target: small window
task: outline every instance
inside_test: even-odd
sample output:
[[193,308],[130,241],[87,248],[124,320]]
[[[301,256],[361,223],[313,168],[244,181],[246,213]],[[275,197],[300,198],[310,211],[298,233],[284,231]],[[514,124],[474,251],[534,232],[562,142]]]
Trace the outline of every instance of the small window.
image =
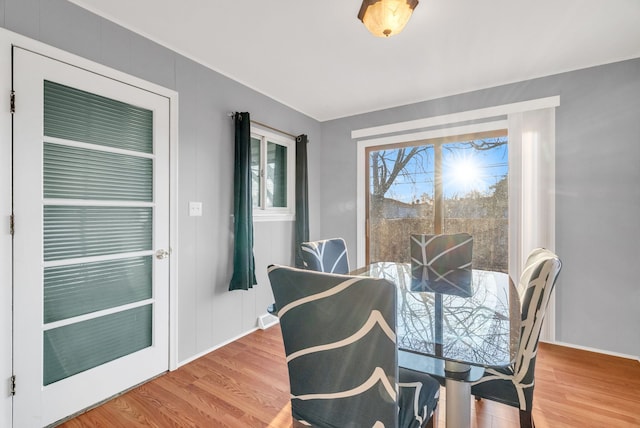
[[270,132],[265,129],[252,125],[251,145],[252,195],[254,220],[294,220],[294,205],[295,175],[294,163],[295,147],[294,140],[289,137]]

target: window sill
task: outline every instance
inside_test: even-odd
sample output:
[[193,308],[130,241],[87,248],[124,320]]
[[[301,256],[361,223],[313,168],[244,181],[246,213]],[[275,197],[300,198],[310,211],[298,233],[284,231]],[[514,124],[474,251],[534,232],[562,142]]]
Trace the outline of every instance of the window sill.
[[255,213],[254,211],[253,218],[254,223],[261,222],[275,222],[282,221],[280,222],[291,221],[295,221],[295,214],[291,213]]

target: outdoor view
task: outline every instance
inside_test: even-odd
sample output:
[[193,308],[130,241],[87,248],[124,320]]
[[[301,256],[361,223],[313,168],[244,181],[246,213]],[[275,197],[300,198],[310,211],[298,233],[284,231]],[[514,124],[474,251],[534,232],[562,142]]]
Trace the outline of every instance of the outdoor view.
[[409,245],[411,234],[426,234],[467,232],[473,236],[473,268],[507,272],[508,264],[508,148],[506,130],[454,138],[423,141],[369,149],[367,154],[369,199],[368,204],[368,258],[370,263],[381,261],[410,262]]
[[263,137],[259,138],[251,136],[251,152],[252,194],[253,206],[259,208],[282,208],[287,206],[287,147],[283,145],[270,141]]

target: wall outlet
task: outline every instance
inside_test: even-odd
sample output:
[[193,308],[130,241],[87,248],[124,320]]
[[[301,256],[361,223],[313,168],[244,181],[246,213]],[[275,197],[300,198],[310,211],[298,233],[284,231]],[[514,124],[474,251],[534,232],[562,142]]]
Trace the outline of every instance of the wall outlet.
[[189,202],[189,216],[202,216],[202,202]]

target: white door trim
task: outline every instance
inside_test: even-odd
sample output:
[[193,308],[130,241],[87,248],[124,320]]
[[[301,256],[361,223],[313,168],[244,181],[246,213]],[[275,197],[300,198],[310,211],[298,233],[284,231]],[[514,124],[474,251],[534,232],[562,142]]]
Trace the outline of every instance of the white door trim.
[[[5,54],[0,56],[0,107],[0,128],[0,343],[4,344],[0,348],[0,426],[12,427],[12,399],[10,394],[9,381],[12,374],[13,347],[12,342],[12,268],[13,264],[11,236],[9,232],[9,219],[12,210],[11,131],[12,118],[9,109],[9,96],[11,89],[12,61],[10,54],[12,45],[61,61],[162,96],[167,98],[169,103],[169,142],[170,184],[169,218],[171,255],[169,262],[169,370],[178,369],[178,325],[177,321],[178,255],[178,157],[178,93],[174,91],[108,67],[4,29],[0,27],[0,47]],[[19,93],[15,107],[19,110]],[[19,378],[17,390],[19,394]]]

